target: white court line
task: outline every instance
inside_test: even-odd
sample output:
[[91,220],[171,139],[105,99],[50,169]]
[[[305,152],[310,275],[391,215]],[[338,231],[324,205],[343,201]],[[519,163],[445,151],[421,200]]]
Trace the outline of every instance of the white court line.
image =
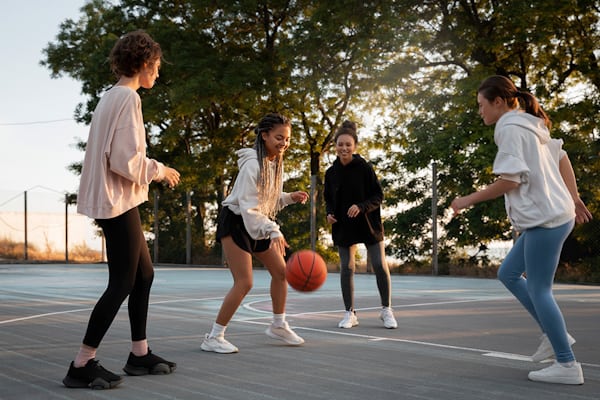
[[[7,320],[0,321],[0,325],[5,324],[27,320],[46,317],[49,316],[81,312],[85,311],[89,311],[93,310],[93,306],[88,308],[85,308],[61,311],[38,314],[36,314],[24,317],[20,317]],[[151,305],[155,305],[172,303],[187,302],[199,301],[222,300],[224,296],[217,296],[219,297],[196,298],[178,299],[170,300],[154,301],[149,304]],[[264,297],[266,294],[252,294],[245,297]],[[127,306],[125,303],[121,306],[127,308]]]
[[[368,339],[370,341],[388,341],[421,345],[425,346],[470,352],[481,353],[482,356],[522,361],[530,361],[531,357],[522,355],[510,353],[506,353],[482,349],[467,347],[447,345],[437,343],[360,334],[322,329],[294,326],[294,328],[307,331],[345,336],[349,336]],[[250,311],[266,315],[262,317],[242,318],[234,318],[232,321],[261,325],[267,325],[271,322],[257,322],[271,316],[273,312],[258,309],[252,306],[255,304],[271,300],[263,299],[245,303],[241,306]],[[425,306],[480,302],[511,298],[508,296],[502,296],[493,298],[421,303],[394,307],[395,309]],[[40,314],[0,321],[0,325],[5,324],[56,315],[74,313],[93,310],[93,306],[89,308],[85,308]],[[206,301],[223,299],[223,295],[217,297],[213,297],[190,299],[179,299],[158,301],[149,303],[152,305],[196,301]],[[340,312],[340,310],[330,310],[328,311],[308,312],[302,313],[290,314],[287,316],[297,316]],[[600,364],[580,363],[586,367],[600,368]],[[245,297],[263,297],[269,294],[250,294]],[[365,310],[379,309],[380,307],[361,308],[356,311]]]
[[81,309],[70,310],[55,312],[39,314],[24,317],[15,318],[13,319],[0,321],[0,325],[5,324],[33,319],[39,318],[56,315],[66,314],[79,312],[86,311],[90,311],[94,309],[92,308],[85,308]]
[[[506,299],[511,299],[511,296],[500,296],[496,297],[487,297],[484,299],[478,299],[460,300],[436,302],[420,303],[396,306],[392,306],[395,310],[414,307],[429,306],[454,304],[501,300]],[[250,311],[260,314],[268,314],[268,317],[272,315],[271,311],[266,311],[253,307],[253,304],[265,302],[266,301],[271,301],[266,299],[264,300],[258,300],[242,304],[242,307]],[[286,314],[290,316],[315,315],[337,313],[344,311],[340,309],[329,310],[309,312],[305,312],[290,314]],[[250,317],[237,319],[239,321],[244,321],[259,320],[266,317]],[[369,307],[365,308],[361,308],[355,310],[357,311],[378,310],[382,307]]]
[[[531,362],[531,357],[518,354],[498,352],[489,350],[469,347],[448,345],[437,343],[405,339],[384,337],[354,333],[342,331],[312,328],[297,326],[292,326],[294,329],[343,336],[349,336],[366,339],[370,341],[384,341],[413,344],[431,347],[475,353],[479,353],[483,356],[489,357]],[[269,325],[271,322],[261,322],[249,320],[239,320],[239,322],[244,322],[249,324],[264,325]],[[600,364],[584,363],[580,363],[584,366],[600,369]]]

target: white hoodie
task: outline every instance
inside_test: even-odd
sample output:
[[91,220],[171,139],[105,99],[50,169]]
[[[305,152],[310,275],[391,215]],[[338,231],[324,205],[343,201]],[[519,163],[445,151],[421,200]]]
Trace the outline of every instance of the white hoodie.
[[[222,204],[230,209],[234,214],[241,215],[243,219],[244,225],[251,238],[255,240],[267,239],[282,236],[278,224],[271,220],[265,215],[259,211],[258,204],[259,200],[258,185],[260,174],[260,167],[255,149],[247,148],[237,150],[239,172],[234,184],[232,191],[223,202]],[[283,187],[278,188],[280,192],[279,209],[293,203],[291,194],[283,192]]]
[[505,194],[505,207],[512,224],[517,231],[535,227],[553,228],[568,222],[575,217],[574,203],[559,171],[559,160],[567,154],[562,148],[563,140],[551,138],[543,120],[523,111],[515,110],[503,114],[495,125],[494,139],[499,149],[492,168],[494,173],[520,183],[519,187]]

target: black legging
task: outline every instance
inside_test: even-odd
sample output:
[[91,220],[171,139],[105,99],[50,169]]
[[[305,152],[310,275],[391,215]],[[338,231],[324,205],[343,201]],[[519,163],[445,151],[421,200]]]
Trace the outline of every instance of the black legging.
[[128,309],[132,341],[146,340],[146,327],[150,289],[153,281],[154,271],[148,248],[143,234],[139,212],[136,207],[119,216],[109,219],[100,219],[96,220],[104,232],[106,243],[109,275],[108,286],[91,313],[86,333],[83,341],[85,345],[97,348],[113,321],[123,301],[129,296]]
[[[384,242],[380,242],[366,246],[369,257],[370,256],[372,264],[376,277],[377,286],[379,291],[382,307],[389,307],[391,302],[391,281],[389,269],[385,261],[384,246]],[[356,244],[349,247],[344,247],[338,246],[338,250],[341,264],[340,278],[342,295],[346,311],[354,310],[354,288],[353,279],[355,268],[355,260]]]

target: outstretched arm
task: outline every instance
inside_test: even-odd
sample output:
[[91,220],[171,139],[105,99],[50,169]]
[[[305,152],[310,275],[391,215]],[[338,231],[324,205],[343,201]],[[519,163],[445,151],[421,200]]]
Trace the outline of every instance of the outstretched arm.
[[520,183],[500,178],[485,188],[479,191],[474,192],[466,196],[458,197],[452,201],[451,206],[455,215],[459,213],[463,209],[484,201],[494,199],[518,187]]

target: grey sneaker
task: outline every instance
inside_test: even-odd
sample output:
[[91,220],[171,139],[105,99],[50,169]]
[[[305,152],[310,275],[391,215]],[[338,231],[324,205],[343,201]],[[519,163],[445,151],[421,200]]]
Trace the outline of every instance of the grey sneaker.
[[394,318],[394,311],[390,308],[392,307],[383,307],[379,316],[383,322],[383,326],[384,326],[389,329],[395,329],[398,327],[398,323],[396,322],[396,318]]
[[343,319],[339,322],[338,327],[341,328],[345,329],[349,329],[355,326],[358,326],[359,324],[356,314],[354,311],[346,311]]
[[289,326],[287,322],[285,322],[280,326],[274,326],[272,323],[265,332],[270,338],[281,340],[290,345],[298,346],[303,344],[304,340],[295,333]]
[[528,374],[528,378],[533,381],[575,385],[580,385],[584,383],[584,379],[581,364],[576,362],[574,366],[568,367],[564,366],[557,362],[548,367],[537,371],[533,371]]
[[224,354],[236,353],[239,351],[238,348],[225,339],[223,336],[211,337],[207,333],[201,345],[201,350],[209,352],[214,352]]
[[[536,351],[531,357],[532,361],[536,362],[540,362],[555,356],[554,351],[550,342],[546,334],[541,335],[541,342]],[[569,346],[572,346],[576,341],[571,335],[567,333]]]

